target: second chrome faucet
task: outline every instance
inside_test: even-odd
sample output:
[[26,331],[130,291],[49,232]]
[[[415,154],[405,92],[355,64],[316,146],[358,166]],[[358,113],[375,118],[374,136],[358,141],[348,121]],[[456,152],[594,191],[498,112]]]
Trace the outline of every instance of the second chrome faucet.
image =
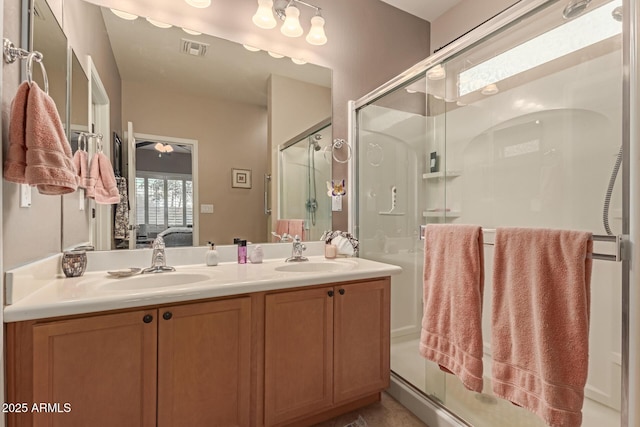
[[285,262],[297,262],[308,261],[308,258],[302,256],[302,251],[306,250],[306,246],[302,242],[301,238],[296,234],[293,241],[292,252],[292,256],[286,259]]

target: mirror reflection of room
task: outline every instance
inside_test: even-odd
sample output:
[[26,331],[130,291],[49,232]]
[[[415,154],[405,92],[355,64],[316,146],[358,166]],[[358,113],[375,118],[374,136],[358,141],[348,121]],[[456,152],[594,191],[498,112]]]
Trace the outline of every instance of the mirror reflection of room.
[[[317,210],[312,218],[305,213],[307,198],[299,200],[301,213],[289,218],[287,212],[280,211],[278,202],[284,182],[276,153],[283,144],[331,115],[331,70],[308,63],[295,63],[288,58],[276,59],[263,51],[253,52],[236,43],[203,34],[186,33],[181,27],[159,28],[142,17],[132,20],[117,15],[110,9],[78,0],[64,2],[66,30],[73,33],[71,43],[90,79],[89,85],[104,87],[103,108],[109,113],[103,121],[93,110],[87,127],[94,132],[104,134],[109,145],[113,144],[113,132],[122,137],[121,166],[114,162],[115,150],[109,146],[109,155],[127,181],[129,213],[126,226],[114,218],[115,208],[96,207],[96,220],[84,221],[85,214],[95,207],[89,204],[78,223],[70,224],[64,218],[76,220],[79,195],[68,196],[63,204],[63,233],[64,248],[79,244],[93,244],[98,250],[148,247],[153,238],[163,235],[168,246],[201,245],[209,241],[229,245],[236,236],[255,243],[275,241],[272,235],[278,220],[304,220],[304,240],[323,233],[309,231],[316,221],[329,230],[332,212],[328,209]],[[160,139],[196,141],[198,152],[193,154],[192,166],[196,175],[189,179],[184,171],[158,177],[149,176],[149,170],[139,169],[139,156],[156,149],[137,149],[148,139],[143,136],[155,136]],[[253,184],[249,188],[234,187],[231,169],[249,170]],[[174,182],[192,182],[194,194],[169,192]],[[167,166],[179,158],[181,144],[168,144],[178,150],[160,157]],[[73,122],[70,140],[76,146],[76,134]],[[324,173],[330,177],[331,165],[325,161]],[[265,214],[265,204],[273,207],[272,214]],[[317,179],[323,189],[328,176]],[[73,96],[71,103],[72,112],[79,97]],[[183,205],[171,207],[172,197]],[[265,175],[274,176],[272,181],[262,180]],[[89,105],[97,105],[93,98]],[[127,126],[131,122],[131,136]]]

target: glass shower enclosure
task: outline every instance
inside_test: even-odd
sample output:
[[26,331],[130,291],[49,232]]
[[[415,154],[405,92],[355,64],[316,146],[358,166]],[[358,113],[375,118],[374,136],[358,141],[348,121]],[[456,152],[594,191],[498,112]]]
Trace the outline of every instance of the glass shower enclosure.
[[[355,132],[358,156],[355,172],[358,190],[354,229],[359,237],[361,256],[402,266],[404,273],[393,278],[391,320],[392,337],[391,366],[394,376],[454,415],[460,424],[478,427],[525,427],[546,425],[533,414],[496,397],[491,392],[491,348],[490,335],[492,246],[484,246],[485,282],[483,317],[485,383],[483,393],[469,392],[455,376],[443,373],[437,365],[422,358],[418,351],[422,314],[424,243],[420,238],[421,226],[432,223],[477,224],[485,229],[485,241],[492,242],[495,227],[512,226],[584,230],[606,235],[603,215],[613,235],[623,234],[622,172],[608,194],[623,138],[623,73],[621,1],[594,1],[583,11],[570,10],[570,2],[539,2],[494,29],[433,61],[426,60],[398,83],[358,101],[354,106]],[[622,306],[623,263],[594,259],[591,286],[591,300],[589,373],[583,410],[583,427],[621,426]],[[595,242],[594,252],[615,253],[615,243]]]

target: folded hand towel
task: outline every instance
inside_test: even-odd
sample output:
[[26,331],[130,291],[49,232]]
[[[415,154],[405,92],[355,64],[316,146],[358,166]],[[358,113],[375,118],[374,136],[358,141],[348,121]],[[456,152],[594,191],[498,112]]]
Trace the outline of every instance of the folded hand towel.
[[538,415],[550,426],[577,427],[581,425],[583,400],[588,368],[588,336],[589,324],[591,259],[586,256],[592,251],[591,234],[587,232],[520,228],[497,228],[495,240],[492,321],[493,390],[496,395],[528,409]]
[[87,152],[79,149],[73,154],[73,163],[77,173],[77,180],[79,188],[87,188],[87,180],[88,176],[87,175],[88,163]]
[[9,138],[10,142],[6,160],[4,166],[4,178],[8,181],[25,184],[27,183],[25,176],[26,162],[26,142],[25,138],[26,124],[26,109],[30,85],[26,81],[20,84],[11,105],[9,128]]
[[305,241],[304,223],[305,221],[301,219],[291,219],[293,220],[289,220],[289,230],[288,232],[292,237],[299,236],[301,240]]
[[87,187],[87,197],[94,198],[97,204],[115,204],[120,202],[120,195],[117,188],[117,184],[112,166],[108,158],[101,152],[97,152],[92,159],[90,169],[90,180],[93,185]]
[[[281,220],[277,220],[275,233],[280,236],[282,236],[286,233],[287,235],[289,232],[289,220],[279,219]],[[273,235],[274,242],[278,242],[280,241],[278,237],[274,236]]]
[[32,82],[29,90],[26,113],[26,161],[25,178],[28,183],[36,186],[41,194],[56,195],[74,192],[77,188],[76,170],[73,164],[71,149],[53,99],[38,87],[37,83]]
[[469,390],[481,392],[483,387],[483,368],[482,364],[483,348],[481,318],[483,291],[484,286],[483,239],[481,227],[472,225],[430,224],[426,226],[425,237],[424,290],[423,296],[424,302],[421,337],[419,349],[422,356],[440,365],[445,370],[455,374]]

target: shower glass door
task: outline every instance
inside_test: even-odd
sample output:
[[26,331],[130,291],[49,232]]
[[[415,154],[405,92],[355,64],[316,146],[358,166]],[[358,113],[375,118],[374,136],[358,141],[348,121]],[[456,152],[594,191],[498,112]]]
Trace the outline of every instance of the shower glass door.
[[[613,234],[622,234],[622,173],[613,187],[608,215],[603,213],[606,195],[622,141],[622,43],[619,1],[593,1],[580,13],[567,7],[567,2],[551,2],[462,51],[454,53],[413,80],[404,83],[357,109],[358,184],[357,227],[362,257],[403,266],[403,274],[392,279],[392,333],[391,368],[394,373],[474,427],[543,427],[545,423],[529,412],[491,394],[491,294],[493,247],[484,246],[485,284],[483,311],[484,365],[484,393],[469,392],[455,376],[443,373],[436,365],[420,357],[418,350],[422,313],[423,241],[419,240],[419,227],[430,223],[477,224],[485,228],[485,241],[492,242],[492,229],[503,226],[539,227],[582,230],[605,235],[604,214]],[[589,370],[583,409],[583,427],[619,426],[621,398],[621,263],[593,260],[591,300]],[[594,252],[615,253],[614,244],[595,242]]]

